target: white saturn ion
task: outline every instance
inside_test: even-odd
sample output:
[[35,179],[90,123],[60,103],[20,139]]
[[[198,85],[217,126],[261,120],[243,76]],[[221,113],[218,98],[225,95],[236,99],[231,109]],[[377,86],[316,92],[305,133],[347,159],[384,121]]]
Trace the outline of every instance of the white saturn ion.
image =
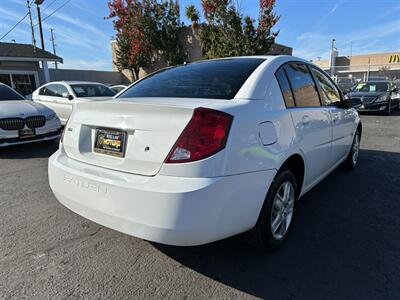
[[52,140],[59,138],[61,131],[61,125],[60,121],[54,112],[50,109],[42,105],[29,100],[25,100],[23,96],[4,84],[0,83],[0,148],[3,147],[16,144],[22,144],[41,141]]
[[47,106],[55,111],[63,124],[65,124],[71,114],[74,103],[81,102],[97,101],[111,99],[116,93],[115,91],[103,84],[94,82],[76,81],[61,81],[57,82],[53,82],[45,84],[33,92],[32,99],[37,102]]
[[320,69],[304,60],[288,56],[259,56],[230,58],[196,62],[156,72],[132,85],[113,100],[108,101],[77,104],[69,120],[59,150],[49,159],[49,183],[57,199],[73,211],[91,220],[122,232],[148,240],[166,244],[186,246],[204,244],[244,232],[253,244],[265,248],[275,248],[285,240],[291,228],[292,219],[296,211],[296,201],[343,162],[353,169],[357,163],[362,127],[355,107],[362,104],[359,98],[345,100],[334,82]]

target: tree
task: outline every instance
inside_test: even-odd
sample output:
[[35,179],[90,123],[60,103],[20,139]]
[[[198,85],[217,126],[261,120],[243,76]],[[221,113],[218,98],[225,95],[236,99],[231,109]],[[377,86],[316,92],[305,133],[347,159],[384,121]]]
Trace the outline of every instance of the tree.
[[145,68],[153,65],[155,61],[161,58],[169,65],[171,65],[183,62],[185,56],[179,38],[179,33],[183,25],[180,21],[179,14],[179,5],[172,0],[166,1],[159,3],[155,0],[109,0],[108,5],[110,12],[108,18],[113,20],[113,24],[116,31],[116,41],[117,45],[116,56],[116,65],[121,70],[126,69],[131,71],[133,80],[139,79],[139,74],[140,68]]
[[[203,53],[206,58],[213,58],[234,56],[263,54],[267,53],[275,38],[279,32],[272,32],[272,28],[279,19],[274,12],[275,0],[260,0],[260,12],[258,22],[258,27],[256,28],[254,20],[247,16],[243,17],[232,3],[227,0],[202,0],[201,2],[205,23],[198,25],[199,28],[196,34],[201,43]],[[192,20],[192,26],[197,26],[198,19],[198,12],[192,4],[186,8],[186,16]]]
[[199,19],[200,19],[198,10],[196,8],[194,5],[188,5],[185,10],[185,13],[186,17],[192,21],[192,27],[195,28],[198,24]]
[[173,65],[180,64],[184,62],[185,54],[180,39],[180,32],[183,27],[183,25],[180,20],[180,9],[178,3],[171,0],[162,3],[158,5],[157,24],[158,28],[157,35],[154,41],[156,47],[159,51],[160,55],[165,62],[169,65]]

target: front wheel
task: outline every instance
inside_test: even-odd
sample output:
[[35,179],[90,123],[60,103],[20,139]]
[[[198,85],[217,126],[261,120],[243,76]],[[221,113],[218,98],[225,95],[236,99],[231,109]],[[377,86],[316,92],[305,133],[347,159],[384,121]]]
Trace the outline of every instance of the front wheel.
[[295,209],[295,204],[298,195],[297,184],[296,180],[293,174],[290,170],[281,170],[278,173],[272,183],[269,190],[256,225],[246,236],[246,240],[252,245],[260,249],[266,249],[273,250],[277,248],[282,244],[289,234],[291,230]]
[[388,106],[386,113],[387,115],[391,115],[392,109],[392,101],[389,101]]

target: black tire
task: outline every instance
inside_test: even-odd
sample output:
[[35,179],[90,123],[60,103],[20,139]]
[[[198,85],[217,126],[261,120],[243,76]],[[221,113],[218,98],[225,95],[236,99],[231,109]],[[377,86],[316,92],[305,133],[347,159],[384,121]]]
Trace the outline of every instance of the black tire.
[[[272,182],[268,192],[255,227],[245,235],[245,240],[251,245],[260,250],[268,250],[272,251],[277,249],[287,238],[291,231],[294,217],[295,215],[295,204],[299,195],[297,182],[293,174],[290,170],[284,169],[279,171]],[[293,205],[291,219],[284,235],[279,239],[275,238],[272,228],[272,222],[273,214],[272,212],[275,198],[280,189],[287,182],[291,182],[293,189]]]
[[[356,168],[358,161],[358,156],[360,148],[361,134],[359,129],[357,129],[356,133],[353,139],[353,143],[352,144],[351,149],[345,162],[345,165],[348,169],[352,169]],[[355,143],[358,142],[358,149],[355,148]],[[359,151],[358,152],[355,158],[354,156],[355,150],[356,151]],[[358,141],[355,140],[358,139]]]
[[392,109],[392,101],[389,101],[388,103],[388,107],[386,113],[386,115],[391,115]]

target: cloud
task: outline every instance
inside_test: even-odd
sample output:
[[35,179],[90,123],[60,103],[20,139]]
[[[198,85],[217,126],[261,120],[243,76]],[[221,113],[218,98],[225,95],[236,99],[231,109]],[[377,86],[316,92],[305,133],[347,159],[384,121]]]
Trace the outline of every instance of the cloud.
[[[379,23],[379,25],[372,26],[357,30],[350,31],[343,33],[325,32],[321,31],[315,32],[307,32],[299,35],[296,39],[299,43],[293,52],[297,55],[301,54],[301,56],[307,59],[314,59],[319,56],[322,57],[328,57],[332,38],[335,38],[337,42],[337,46],[342,54],[349,53],[350,51],[350,43],[353,42],[353,53],[363,53],[385,51],[393,50],[396,38],[398,39],[400,28],[400,20],[394,20],[383,23]],[[393,37],[393,42],[381,44],[380,39]]]
[[94,26],[88,23],[81,20],[82,19],[72,17],[66,14],[60,13],[53,15],[53,17],[63,21],[72,25],[77,28],[81,31],[84,31],[89,32],[96,35],[97,37],[95,38],[100,38],[106,40],[110,38],[105,34],[105,33]]

